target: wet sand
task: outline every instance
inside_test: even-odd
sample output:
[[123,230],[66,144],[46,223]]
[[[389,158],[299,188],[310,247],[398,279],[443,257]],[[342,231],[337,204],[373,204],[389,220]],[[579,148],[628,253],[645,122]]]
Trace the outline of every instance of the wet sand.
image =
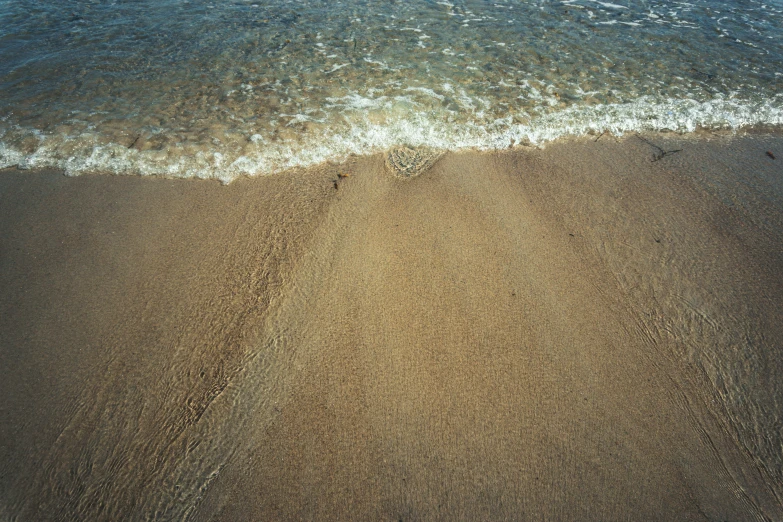
[[609,135],[505,152],[446,154],[419,178],[395,179],[380,155],[222,186],[215,182],[103,176],[65,177],[56,172],[0,171],[0,520],[136,520],[409,519],[783,520],[783,348],[783,138],[775,134],[679,136],[662,134],[618,139]]

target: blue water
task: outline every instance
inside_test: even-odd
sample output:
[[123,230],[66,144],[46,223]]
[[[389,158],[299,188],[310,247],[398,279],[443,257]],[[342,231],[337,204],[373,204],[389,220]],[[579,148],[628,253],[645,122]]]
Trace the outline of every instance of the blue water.
[[783,1],[534,1],[396,1],[132,0],[0,0],[0,166],[59,167],[71,174],[98,172],[231,179],[243,175],[256,175],[407,145],[449,150],[501,148],[605,131],[727,129],[783,123]]

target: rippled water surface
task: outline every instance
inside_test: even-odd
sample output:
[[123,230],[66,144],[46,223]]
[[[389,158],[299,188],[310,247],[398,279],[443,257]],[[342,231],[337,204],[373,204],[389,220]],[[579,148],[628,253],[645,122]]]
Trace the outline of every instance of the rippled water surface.
[[783,124],[783,1],[696,1],[692,2],[652,1],[388,1],[359,0],[302,2],[258,0],[81,0],[0,0],[0,166],[57,166],[71,173],[90,171],[230,179],[405,145],[425,145],[439,149],[496,148],[591,132],[670,129],[675,131]]

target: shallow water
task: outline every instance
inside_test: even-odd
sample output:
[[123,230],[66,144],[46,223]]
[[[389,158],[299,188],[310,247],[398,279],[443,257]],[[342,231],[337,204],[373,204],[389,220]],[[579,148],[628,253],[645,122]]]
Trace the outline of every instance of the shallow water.
[[0,5],[0,166],[64,168],[70,175],[90,171],[187,177],[215,177],[227,182],[239,175],[254,175],[405,145],[449,149],[506,147],[601,131],[721,129],[783,124],[783,9],[781,1],[603,2],[589,0],[518,2],[490,0],[396,2],[360,0],[299,2],[260,0],[67,1],[1,0]]

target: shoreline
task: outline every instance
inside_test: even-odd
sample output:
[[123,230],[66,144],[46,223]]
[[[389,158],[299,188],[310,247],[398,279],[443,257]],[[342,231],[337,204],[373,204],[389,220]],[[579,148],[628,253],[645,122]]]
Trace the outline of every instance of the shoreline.
[[764,120],[758,115],[766,112],[758,108],[716,121],[704,116],[677,117],[672,107],[654,105],[661,114],[645,114],[650,105],[643,98],[617,108],[623,114],[596,114],[584,121],[580,118],[597,110],[595,106],[573,107],[541,117],[535,125],[504,123],[497,128],[445,126],[435,122],[402,119],[385,122],[358,122],[342,130],[322,128],[323,137],[304,128],[289,129],[284,138],[266,141],[257,135],[230,134],[231,147],[217,146],[225,129],[221,126],[202,130],[213,137],[216,143],[186,139],[173,133],[122,130],[119,136],[99,139],[91,133],[82,138],[19,128],[6,135],[22,149],[0,140],[0,167],[23,170],[61,170],[70,176],[105,174],[116,175],[137,175],[178,179],[208,179],[227,184],[244,177],[254,178],[329,165],[337,165],[354,158],[383,154],[396,147],[426,148],[453,153],[475,152],[494,153],[510,150],[540,149],[559,143],[577,142],[604,136],[625,140],[634,136],[673,136],[686,140],[696,137],[736,137],[783,133],[783,118],[777,109],[769,108],[770,115]]
[[381,155],[352,158],[345,162],[220,183],[138,176],[86,175],[67,177],[54,171],[0,171],[0,366],[6,370],[2,383],[0,518],[186,518],[191,520],[282,518],[487,519],[503,518],[670,519],[783,519],[780,424],[783,314],[783,134],[747,132],[729,137],[667,134],[574,139],[507,151],[447,153],[418,178],[398,179],[388,173]]

